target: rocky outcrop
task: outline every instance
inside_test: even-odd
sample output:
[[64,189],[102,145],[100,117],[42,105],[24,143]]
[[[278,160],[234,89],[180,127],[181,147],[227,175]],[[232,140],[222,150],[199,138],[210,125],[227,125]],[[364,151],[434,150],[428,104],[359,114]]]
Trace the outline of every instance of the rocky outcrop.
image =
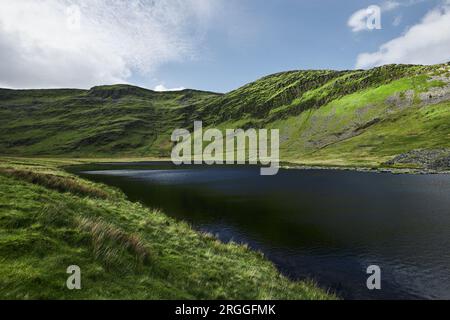
[[445,86],[432,88],[428,91],[420,94],[419,96],[422,103],[422,104],[427,105],[437,104],[438,103],[450,100],[450,83]]
[[384,164],[388,166],[405,165],[416,167],[420,167],[424,169],[433,170],[450,170],[450,149],[441,148],[443,149],[431,149],[413,150],[406,153],[401,154],[397,156],[393,159]]

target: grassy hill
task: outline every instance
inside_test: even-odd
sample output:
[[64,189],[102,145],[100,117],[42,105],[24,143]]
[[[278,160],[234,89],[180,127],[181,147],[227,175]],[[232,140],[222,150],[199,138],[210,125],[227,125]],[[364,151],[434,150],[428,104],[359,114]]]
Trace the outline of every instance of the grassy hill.
[[450,148],[450,63],[432,66],[402,65],[389,65],[369,70],[336,71],[326,70],[294,71],[270,75],[226,94],[187,90],[176,92],[157,92],[127,85],[102,86],[86,90],[0,90],[0,154],[27,156],[104,157],[169,157],[172,144],[169,136],[174,128],[192,128],[194,120],[202,120],[206,126],[224,128],[280,128],[282,160],[310,164],[361,165],[377,166],[400,154],[416,149]]

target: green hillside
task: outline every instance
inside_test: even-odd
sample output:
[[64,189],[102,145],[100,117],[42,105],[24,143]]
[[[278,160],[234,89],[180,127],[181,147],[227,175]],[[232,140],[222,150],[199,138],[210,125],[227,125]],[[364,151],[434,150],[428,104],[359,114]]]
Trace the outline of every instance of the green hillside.
[[368,70],[334,71],[328,70],[293,71],[270,75],[226,94],[187,90],[176,92],[157,92],[127,85],[103,86],[85,90],[0,90],[0,154],[22,156],[111,157],[168,157],[171,149],[170,134],[174,128],[192,128],[194,120],[202,120],[204,125],[222,128],[280,128],[281,160],[311,164],[348,165],[379,165],[400,154],[416,149],[450,148],[450,63],[432,66],[402,65],[390,65]]

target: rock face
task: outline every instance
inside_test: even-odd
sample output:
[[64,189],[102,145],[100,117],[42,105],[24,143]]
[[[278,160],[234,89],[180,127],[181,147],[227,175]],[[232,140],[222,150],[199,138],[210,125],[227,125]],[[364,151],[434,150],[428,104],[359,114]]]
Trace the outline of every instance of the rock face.
[[450,100],[450,84],[445,85],[447,86],[433,88],[426,92],[420,94],[420,99],[422,103],[426,105],[435,104],[446,101]]
[[424,169],[435,170],[450,170],[450,149],[425,149],[421,150],[414,150],[397,156],[393,159],[384,164],[391,166],[400,164],[405,165],[419,166]]

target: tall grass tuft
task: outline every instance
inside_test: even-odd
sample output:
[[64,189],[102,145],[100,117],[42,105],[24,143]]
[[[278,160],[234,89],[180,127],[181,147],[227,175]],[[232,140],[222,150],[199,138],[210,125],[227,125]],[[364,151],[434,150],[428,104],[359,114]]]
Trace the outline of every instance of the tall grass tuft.
[[95,257],[104,261],[108,266],[117,266],[122,263],[123,253],[127,252],[133,255],[135,259],[135,261],[141,264],[149,261],[150,255],[150,251],[142,240],[137,236],[133,234],[129,234],[111,224],[105,222],[98,218],[94,219],[88,218],[80,218],[76,220],[80,229],[89,233],[92,237],[94,252]]
[[13,169],[0,168],[0,173],[36,184],[61,192],[70,192],[79,195],[105,199],[109,197],[108,193],[100,189],[87,185],[81,183],[72,177],[60,176],[32,171]]

